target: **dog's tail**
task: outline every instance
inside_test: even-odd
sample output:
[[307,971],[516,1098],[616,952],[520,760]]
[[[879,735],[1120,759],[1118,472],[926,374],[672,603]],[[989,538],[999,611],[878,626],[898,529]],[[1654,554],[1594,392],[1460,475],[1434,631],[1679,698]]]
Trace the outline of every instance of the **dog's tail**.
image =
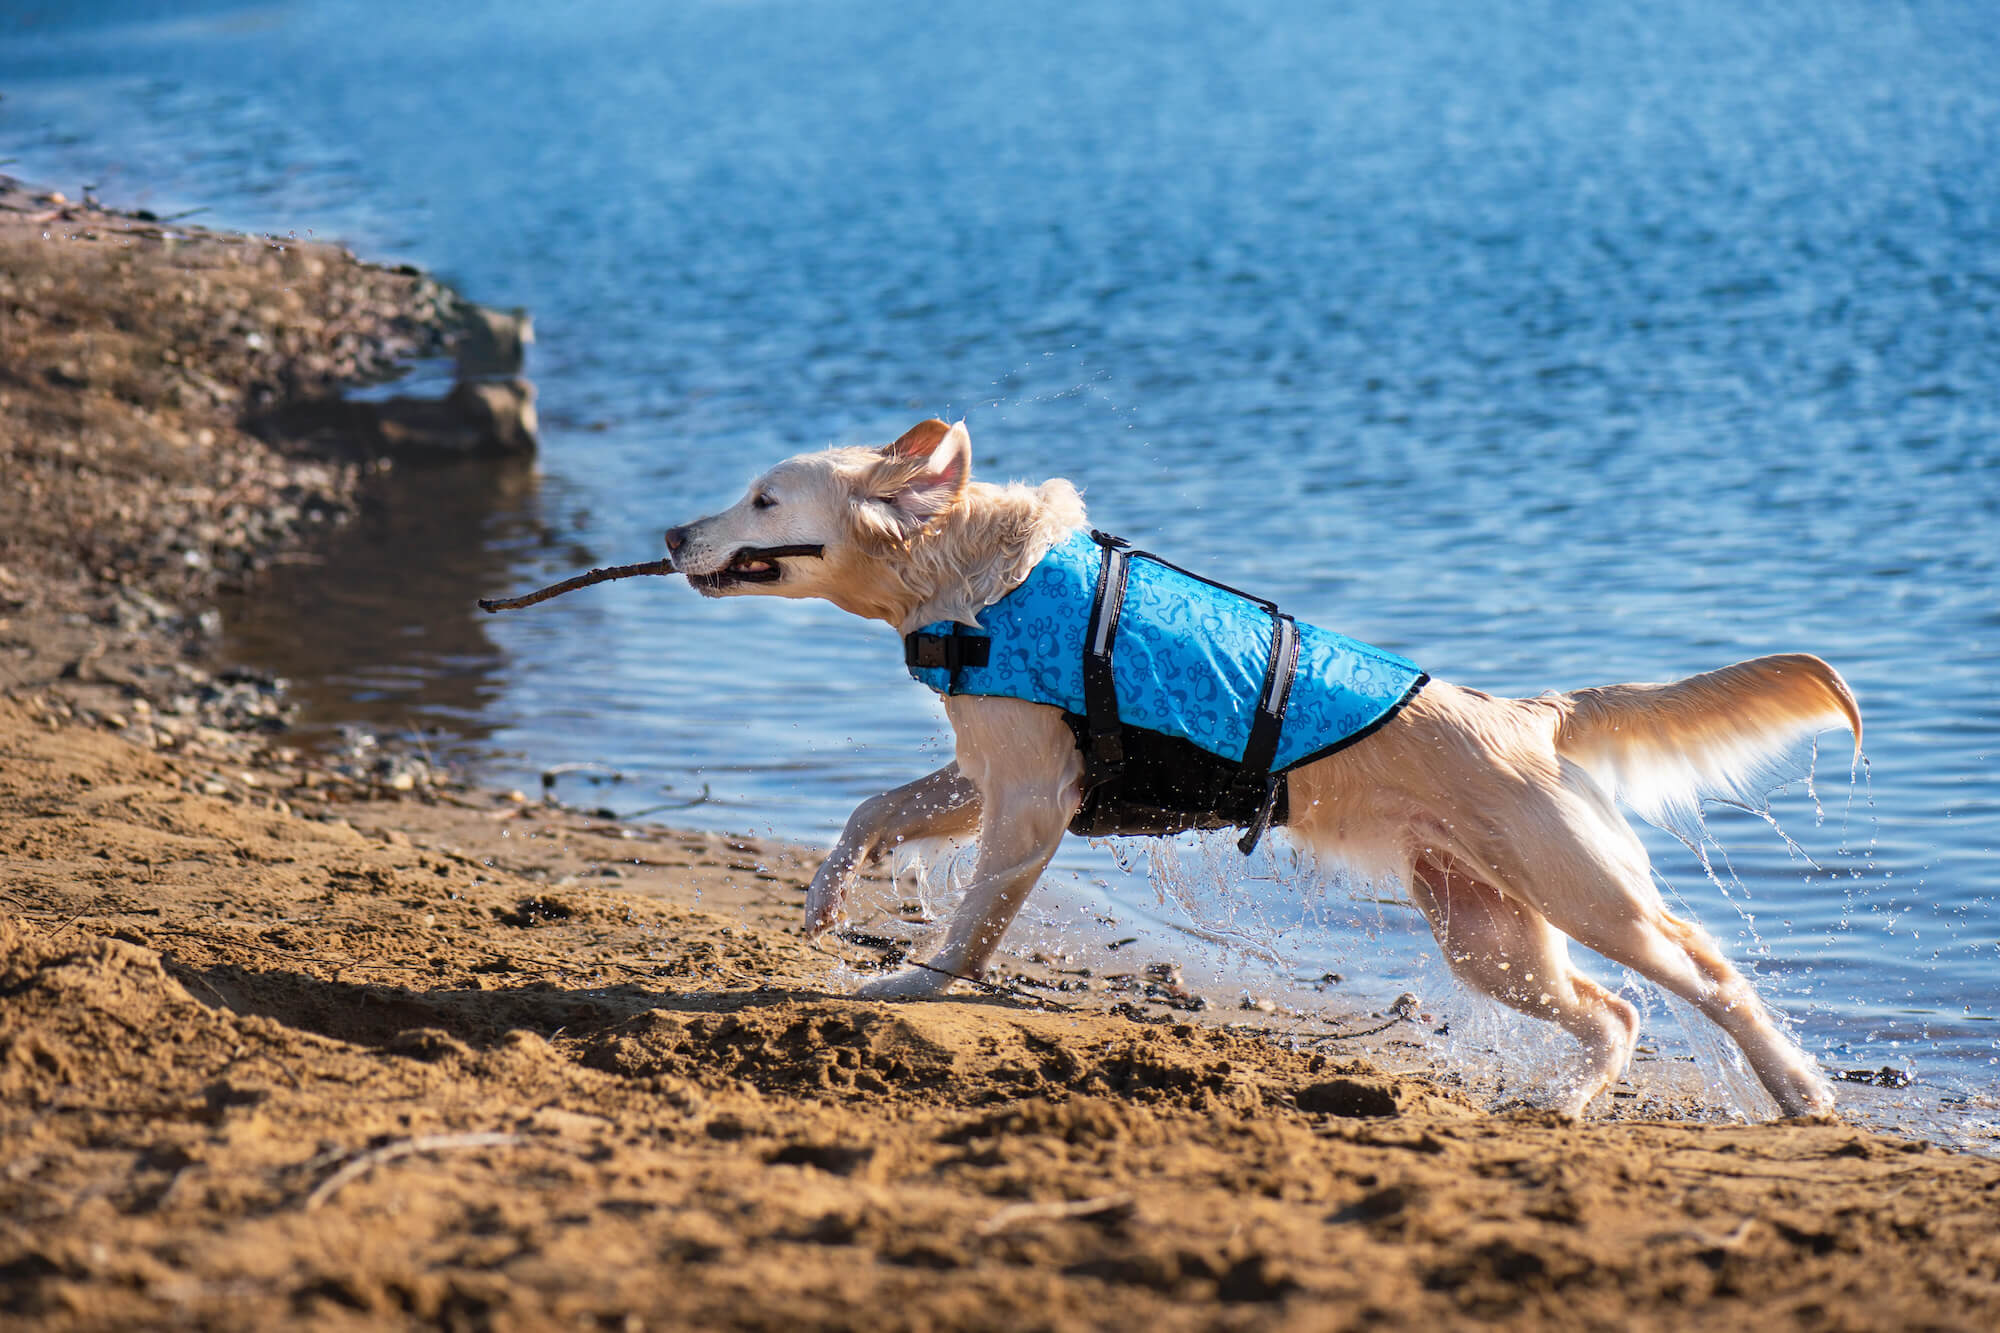
[[1555,741],[1560,754],[1576,762],[1650,821],[1659,823],[1692,808],[1706,795],[1755,803],[1787,775],[1772,770],[1793,744],[1827,729],[1843,727],[1851,731],[1858,760],[1863,724],[1855,697],[1841,676],[1825,661],[1804,653],[1757,658],[1667,684],[1623,684],[1541,696],[1562,714]]

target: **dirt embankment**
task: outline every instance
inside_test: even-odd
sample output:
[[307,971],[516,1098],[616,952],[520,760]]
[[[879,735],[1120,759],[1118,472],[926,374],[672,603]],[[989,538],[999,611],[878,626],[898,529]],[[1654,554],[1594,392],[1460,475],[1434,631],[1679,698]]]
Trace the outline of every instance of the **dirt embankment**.
[[403,358],[440,350],[459,302],[421,274],[372,267],[333,247],[190,230],[59,202],[0,177],[0,445],[9,483],[0,496],[0,591],[19,612],[70,596],[75,585],[139,590],[170,602],[197,601],[254,571],[293,532],[323,523],[351,503],[356,469],[273,448],[249,429],[285,405],[325,399],[340,385],[387,376]]
[[388,376],[402,359],[442,351],[463,305],[425,276],[366,265],[336,247],[210,232],[69,202],[0,177],[0,688],[31,695],[56,718],[112,726],[142,743],[235,757],[283,708],[270,681],[242,672],[217,676],[210,655],[219,626],[209,601],[295,549],[306,535],[350,517],[363,476],[387,465],[379,455],[308,448],[264,427],[283,408],[335,400],[339,386]]
[[[1735,1127],[1630,1122],[1575,1127],[1532,1112],[1490,1116],[1444,1088],[1339,1056],[1197,1022],[1137,1021],[1082,993],[1062,1012],[999,997],[891,1008],[825,994],[826,960],[796,933],[808,858],[756,842],[641,829],[427,783],[339,781],[261,740],[256,716],[176,711],[175,699],[253,685],[202,658],[201,599],[311,527],[300,485],[336,513],[353,477],[244,432],[244,396],[307,370],[317,334],[271,364],[190,338],[181,364],[228,393],[147,399],[133,369],[166,347],[145,317],[222,265],[251,306],[278,301],[297,256],[161,250],[121,271],[106,222],[94,242],[46,242],[0,227],[7,492],[0,504],[0,814],[0,1317],[10,1327],[909,1327],[1770,1326],[1992,1328],[2000,1319],[2000,1165],[1830,1123]],[[330,260],[302,309],[388,284],[361,357],[421,343],[421,281]]]

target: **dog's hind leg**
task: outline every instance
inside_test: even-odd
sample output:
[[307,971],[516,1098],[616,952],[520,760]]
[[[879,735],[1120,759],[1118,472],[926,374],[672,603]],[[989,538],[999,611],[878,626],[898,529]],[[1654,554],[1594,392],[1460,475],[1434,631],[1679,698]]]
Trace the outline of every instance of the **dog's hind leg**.
[[1590,1102],[1619,1078],[1629,1062],[1638,1031],[1638,1017],[1631,1005],[1571,966],[1565,937],[1537,912],[1503,896],[1497,889],[1468,875],[1449,862],[1426,857],[1418,862],[1410,878],[1411,896],[1426,917],[1453,973],[1468,985],[1532,1017],[1555,1022],[1580,1040],[1590,1064],[1562,1108],[1567,1115],[1579,1117]]
[[1812,1060],[1779,1027],[1747,979],[1723,955],[1713,939],[1699,925],[1672,917],[1661,908],[1646,916],[1612,924],[1609,930],[1595,917],[1571,931],[1572,937],[1690,1002],[1734,1040],[1784,1116],[1829,1114],[1835,1105],[1831,1087]]
[[1596,783],[1566,759],[1557,790],[1540,789],[1511,813],[1518,839],[1483,860],[1505,863],[1503,886],[1508,895],[1532,906],[1571,939],[1636,972],[1691,1003],[1732,1037],[1784,1116],[1823,1114],[1833,1106],[1832,1089],[1811,1060],[1779,1027],[1750,984],[1699,926],[1670,916],[1652,880],[1648,855],[1632,830]]
[[1080,801],[1081,762],[1073,736],[1056,709],[1007,698],[955,696],[946,703],[957,733],[959,770],[978,786],[979,848],[972,880],[951,920],[943,946],[924,966],[911,967],[858,988],[861,998],[924,998],[942,994],[957,979],[977,979],[1054,853]]
[[909,840],[936,837],[955,837],[971,833],[978,825],[980,806],[978,789],[953,763],[920,779],[864,801],[848,819],[841,835],[813,877],[806,904],[806,931],[809,939],[823,934],[840,916],[859,872],[885,852]]

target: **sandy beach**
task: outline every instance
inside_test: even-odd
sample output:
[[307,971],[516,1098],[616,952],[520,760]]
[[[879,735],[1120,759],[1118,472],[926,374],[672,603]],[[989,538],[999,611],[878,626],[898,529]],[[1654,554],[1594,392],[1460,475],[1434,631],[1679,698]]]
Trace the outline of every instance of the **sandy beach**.
[[393,503],[397,469],[313,404],[452,340],[461,303],[421,274],[375,268],[334,247],[204,232],[0,182],[0,1282],[8,1328],[435,1327],[1325,1328],[1353,1326],[1987,1328],[2000,1324],[2000,1163],[1830,1121],[1735,1126],[1632,1118],[1574,1125],[1534,1109],[1494,1113],[1467,1090],[1318,1045],[1101,991],[1034,989],[891,1007],[828,993],[829,961],[799,930],[813,853],[760,841],[634,825],[452,781],[410,754],[347,763],[287,746],[288,700],[272,680],[216,656],[212,601],[338,524],[365,488]]

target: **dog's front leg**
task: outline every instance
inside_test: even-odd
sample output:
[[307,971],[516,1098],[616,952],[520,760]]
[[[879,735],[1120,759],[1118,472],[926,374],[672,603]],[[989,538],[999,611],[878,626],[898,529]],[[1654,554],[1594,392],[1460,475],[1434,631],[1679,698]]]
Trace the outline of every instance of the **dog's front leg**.
[[862,802],[849,818],[840,837],[816,873],[808,890],[806,927],[808,938],[818,938],[840,917],[858,873],[882,853],[912,839],[962,836],[976,829],[981,811],[977,786],[962,775],[956,762],[919,779]]
[[978,978],[1055,851],[1080,801],[1081,763],[1072,734],[1056,709],[1012,699],[956,696],[946,703],[957,734],[959,769],[978,785],[980,842],[973,879],[951,921],[943,947],[923,966],[907,968],[857,989],[862,998],[925,998],[944,993],[957,978]]

